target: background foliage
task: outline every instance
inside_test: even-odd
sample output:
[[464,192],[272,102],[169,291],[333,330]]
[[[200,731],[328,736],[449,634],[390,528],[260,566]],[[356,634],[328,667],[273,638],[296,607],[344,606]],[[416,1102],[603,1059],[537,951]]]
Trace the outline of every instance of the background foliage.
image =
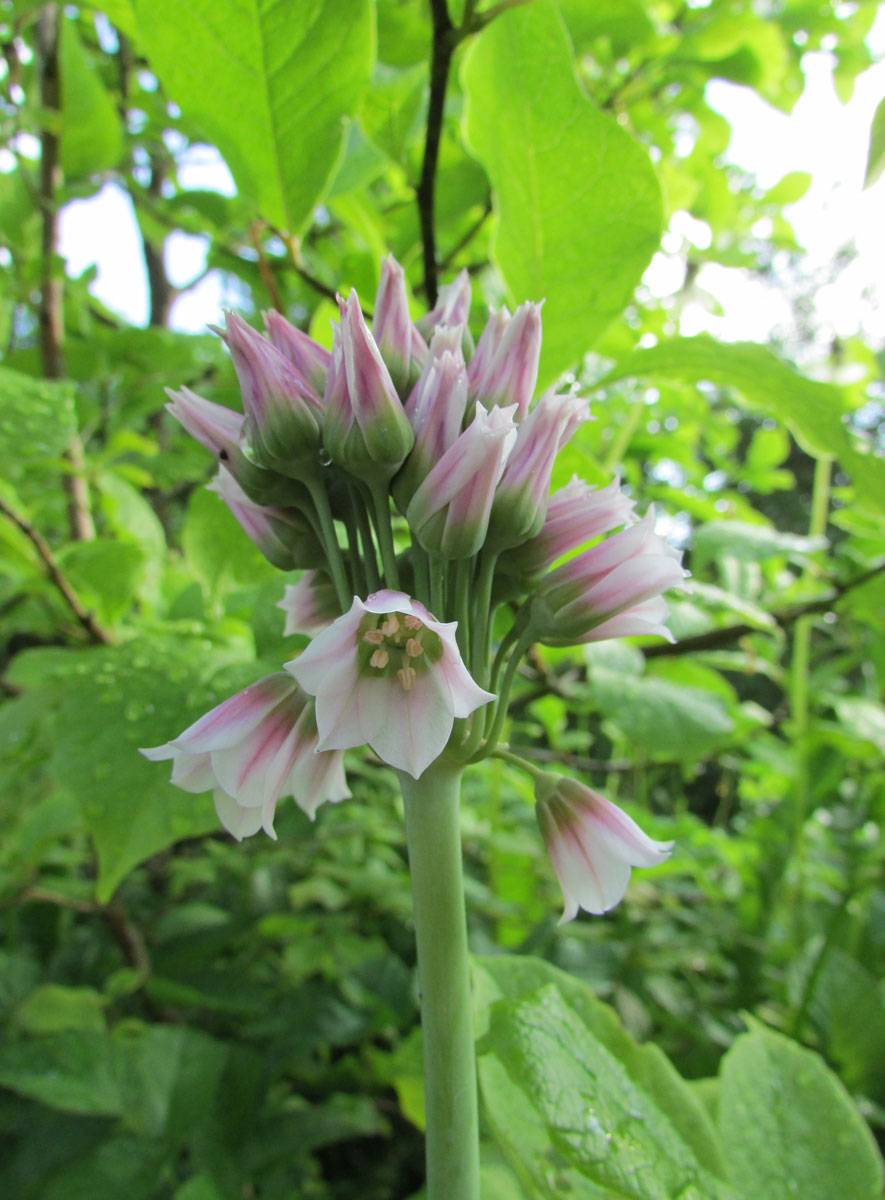
[[[0,684],[0,1021],[0,1191],[22,1200],[410,1197],[422,1181],[422,1096],[407,866],[393,775],[353,753],[348,763],[355,797],[309,821],[291,804],[278,818],[279,843],[222,837],[208,798],[179,793],[135,749],[163,742],[211,705],[289,658],[300,642],[281,638],[282,583],[205,484],[212,464],[163,411],[163,385],[186,386],[236,408],[235,378],[217,337],[176,333],[164,247],[173,232],[200,235],[236,306],[251,316],[273,306],[328,343],[335,287],[353,283],[368,305],[387,249],[406,266],[418,315],[458,268],[471,271],[477,330],[489,305],[545,296],[543,383],[572,370],[599,403],[556,470],[606,483],[617,471],[644,505],[656,501],[686,552],[695,590],[673,607],[678,645],[603,643],[581,652],[537,649],[518,686],[509,736],[529,757],[567,765],[678,847],[612,914],[557,928],[558,897],[522,779],[495,761],[470,775],[464,817],[485,1126],[485,1196],[514,1197],[877,1197],[885,1116],[885,892],[882,885],[885,468],[875,455],[882,349],[844,340],[825,353],[811,317],[790,347],[678,337],[680,312],[705,261],[786,277],[800,253],[784,209],[809,183],[793,174],[768,191],[720,162],[730,127],[704,98],[710,79],[738,81],[784,111],[801,95],[803,51],[829,48],[843,99],[865,65],[874,4],[724,2],[538,0],[523,6],[376,0],[178,4],[130,0],[58,8],[1,0],[2,122],[7,149],[0,178]],[[94,299],[56,253],[58,212],[110,183],[130,197],[151,282],[149,325],[132,328]],[[683,287],[660,301],[639,281],[675,213],[707,223],[708,249],[682,241]],[[236,195],[181,186],[181,165],[200,142],[218,148],[236,180]],[[870,180],[882,166],[882,112],[872,130]],[[782,352],[814,363],[814,380],[796,372]]]

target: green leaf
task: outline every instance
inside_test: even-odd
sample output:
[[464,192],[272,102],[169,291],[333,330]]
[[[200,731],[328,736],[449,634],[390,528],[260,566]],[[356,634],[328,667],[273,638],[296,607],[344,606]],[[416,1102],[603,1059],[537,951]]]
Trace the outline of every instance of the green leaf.
[[875,184],[885,171],[885,96],[879,103],[872,119],[864,184],[864,189]]
[[3,465],[3,476],[12,481],[19,480],[36,461],[59,456],[67,446],[76,429],[73,385],[68,382],[43,381],[5,367],[0,367],[0,461]]
[[71,1029],[90,1030],[100,1032],[105,1029],[104,1000],[100,993],[89,987],[69,987],[57,984],[45,984],[28,995],[16,1008],[13,1019],[17,1027],[30,1033],[56,1033]]
[[[105,903],[124,876],[139,862],[179,840],[217,829],[218,824],[210,796],[187,794],[168,783],[168,764],[147,762],[137,749],[168,741],[209,708],[250,680],[232,681],[225,675],[210,685],[207,681],[226,659],[207,642],[198,640],[175,642],[147,636],[131,645],[62,654],[57,675],[45,679],[43,725],[51,730],[50,768],[59,786],[76,797],[99,855],[99,873],[95,894]],[[257,674],[250,664],[251,680]]]
[[246,584],[255,582],[274,574],[275,570],[260,553],[219,496],[205,489],[196,489],[190,498],[182,534],[182,546],[188,563],[212,595],[231,582]]
[[843,468],[854,477],[857,504],[885,513],[885,461],[864,451],[842,422],[845,409],[841,390],[837,386],[805,379],[764,346],[746,342],[722,343],[705,334],[689,338],[674,338],[650,348],[636,350],[622,358],[600,384],[631,376],[647,377],[690,382],[706,381],[730,389],[749,409],[771,415],[788,426],[804,450],[815,457],[837,457]]
[[548,383],[565,369],[578,363],[611,321],[622,312],[658,244],[662,218],[661,190],[645,151],[611,116],[602,112],[588,99],[575,78],[571,44],[552,0],[539,0],[501,15],[482,32],[464,59],[462,80],[466,96],[465,130],[469,147],[484,166],[494,187],[498,222],[491,255],[505,279],[512,301],[545,298],[541,385]]
[[814,552],[826,548],[826,540],[819,538],[814,538],[783,532],[765,524],[757,524],[733,520],[714,520],[701,525],[694,533],[694,565],[696,569],[700,564],[722,556],[732,557],[741,561],[756,562],[771,557],[782,557],[795,561],[801,561]]
[[690,758],[701,756],[728,739],[735,726],[722,697],[700,688],[680,685],[667,679],[651,677],[627,677],[604,668],[594,668],[592,674],[594,696],[605,719],[613,722],[633,744],[651,753]]
[[74,17],[62,20],[60,35],[60,84],[62,121],[60,137],[60,157],[65,178],[74,179],[115,166],[121,157],[123,147],[120,120],[111,98],[103,85],[95,64],[90,61],[79,38]]
[[715,1132],[707,1113],[661,1052],[654,1045],[638,1046],[627,1034],[612,1011],[598,1001],[588,987],[547,963],[526,957],[477,958],[475,982],[480,1077],[485,1112],[494,1135],[522,1181],[529,1183],[537,1196],[551,1199],[568,1195],[608,1200],[662,1200],[693,1197],[715,1200],[735,1195],[725,1186]]
[[794,171],[785,175],[765,193],[762,202],[780,207],[797,201],[805,195],[812,182],[812,177],[810,173],[802,171]]
[[151,64],[172,99],[225,157],[239,188],[268,222],[293,234],[303,230],[333,175],[342,149],[347,117],[353,115],[375,60],[373,5],[367,0],[302,0],[296,5],[267,0],[194,0],[184,7],[175,0],[135,0],[140,36]]
[[96,614],[101,624],[113,624],[123,617],[132,604],[143,574],[144,557],[140,546],[130,541],[118,541],[103,538],[69,544],[59,556],[64,572],[85,606]]
[[426,68],[421,65],[399,71],[378,63],[372,85],[365,91],[360,111],[360,122],[368,138],[396,162],[403,162],[408,147],[416,128],[418,113],[423,96],[426,79]]
[[832,1200],[835,1196],[861,1200],[878,1200],[883,1180],[882,1162],[871,1133],[858,1114],[841,1083],[816,1054],[771,1031],[756,1026],[751,1032],[738,1038],[723,1060],[718,1110],[723,1147],[731,1173],[746,1200],[781,1200],[792,1195],[807,1200]]
[[123,1110],[119,1065],[114,1044],[105,1033],[86,1030],[69,1030],[62,1032],[0,1045],[0,1084],[22,1095],[66,1112],[98,1116],[119,1116]]

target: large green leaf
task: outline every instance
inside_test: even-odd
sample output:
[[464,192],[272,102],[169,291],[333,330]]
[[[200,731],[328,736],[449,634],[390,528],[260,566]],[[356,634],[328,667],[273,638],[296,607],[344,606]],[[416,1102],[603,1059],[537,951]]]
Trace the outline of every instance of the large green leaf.
[[71,383],[40,380],[5,367],[0,367],[0,459],[3,474],[7,479],[18,480],[37,460],[59,456],[68,444],[76,429],[74,405],[74,388]]
[[734,1195],[724,1181],[715,1131],[706,1112],[657,1047],[636,1045],[621,1026],[612,1010],[599,1002],[588,987],[546,963],[529,957],[497,957],[476,959],[475,985],[480,1077],[485,1112],[494,1135],[519,1176],[538,1197],[580,1196],[593,1200],[723,1200]]
[[780,1200],[793,1196],[808,1200],[834,1200],[835,1196],[859,1200],[878,1200],[883,1182],[882,1162],[872,1137],[838,1079],[816,1054],[769,1030],[759,1027],[738,1039],[723,1060],[718,1115],[723,1146],[733,1178],[747,1200]]
[[872,119],[865,176],[864,187],[868,187],[876,183],[885,171],[885,97],[879,103]]
[[296,234],[304,227],[333,175],[342,147],[347,118],[354,113],[374,60],[374,8],[368,0],[238,0],[135,0],[141,42],[165,89],[190,121],[222,151],[240,190],[270,223]]
[[545,298],[541,383],[547,383],[565,369],[579,362],[608,324],[623,310],[658,244],[662,218],[660,188],[645,150],[610,116],[594,106],[576,80],[571,43],[552,0],[537,0],[498,17],[477,39],[465,58],[462,77],[466,98],[465,130],[470,149],[484,166],[493,184],[498,222],[491,252],[514,301]]
[[122,154],[123,146],[120,120],[113,102],[93,64],[89,61],[77,31],[75,19],[67,17],[62,21],[60,33],[60,59],[62,123],[60,141],[60,152],[62,167],[66,178],[76,178],[115,166]]
[[620,728],[633,744],[649,752],[671,756],[676,752],[686,758],[699,757],[727,740],[734,730],[734,722],[722,697],[702,688],[683,685],[668,679],[652,677],[629,677],[604,667],[593,667],[591,677],[594,697],[605,718]]
[[747,407],[773,417],[787,425],[806,452],[819,457],[835,457],[854,479],[858,503],[885,512],[885,461],[863,452],[843,423],[845,408],[839,387],[811,380],[798,374],[766,347],[752,343],[722,343],[705,334],[689,338],[674,338],[650,348],[636,350],[623,357],[601,383],[632,376],[694,382],[706,381],[731,389]]

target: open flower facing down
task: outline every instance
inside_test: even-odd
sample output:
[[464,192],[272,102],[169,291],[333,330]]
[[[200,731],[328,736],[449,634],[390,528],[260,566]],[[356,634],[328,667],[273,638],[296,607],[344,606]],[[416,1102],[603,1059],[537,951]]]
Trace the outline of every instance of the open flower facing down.
[[301,656],[284,665],[306,692],[316,697],[316,718],[320,736],[318,748],[324,752],[368,744],[385,762],[418,778],[443,751],[451,734],[455,717],[463,718],[496,697],[476,685],[463,663],[455,638],[456,623],[445,624],[435,620],[423,605],[401,592],[386,590],[371,594],[365,602],[355,597],[351,609],[316,636]]
[[292,795],[301,809],[313,820],[317,807],[325,801],[337,801],[349,796],[340,752],[316,753],[317,733],[312,702],[287,674],[280,672],[261,679],[214,708],[168,743],[140,751],[148,760],[173,760],[171,782],[188,792],[199,793],[213,788],[216,809],[223,826],[239,840],[262,828],[274,838],[273,822],[276,804],[283,795]]
[[625,894],[632,867],[652,867],[666,860],[673,846],[673,842],[659,842],[649,838],[629,816],[599,793],[570,778],[540,772],[535,784],[537,819],[564,897],[565,907],[560,923],[574,919],[580,907],[593,914],[604,913],[618,904]]

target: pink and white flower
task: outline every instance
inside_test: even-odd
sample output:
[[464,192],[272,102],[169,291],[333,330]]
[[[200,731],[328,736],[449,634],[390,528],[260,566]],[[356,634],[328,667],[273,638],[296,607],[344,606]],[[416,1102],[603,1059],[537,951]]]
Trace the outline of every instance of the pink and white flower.
[[541,345],[541,303],[528,302],[519,306],[511,318],[503,308],[491,318],[477,346],[468,368],[469,395],[488,409],[498,405],[517,404],[517,421],[527,415],[537,380]]
[[240,385],[246,417],[241,443],[244,453],[260,466],[298,476],[298,467],[316,460],[322,419],[322,406],[315,390],[285,356],[266,338],[250,326],[236,312],[228,312],[223,336],[228,345]]
[[515,405],[495,408],[488,412],[478,405],[473,421],[441,457],[413,495],[406,512],[407,521],[416,539],[427,552],[451,559],[466,558],[478,552],[485,540],[494,493],[517,435],[517,428],[513,418]]
[[300,378],[309,384],[316,398],[322,396],[331,359],[331,353],[275,310],[270,310],[262,314],[269,339],[273,345],[295,369]]
[[341,322],[337,329],[325,395],[324,448],[331,460],[359,478],[369,481],[388,481],[400,466],[414,443],[414,434],[383,358],[364,320],[356,291],[352,289],[346,301],[339,299]]
[[[427,347],[410,318],[404,271],[391,254],[382,260],[380,280],[375,303],[372,328],[372,334],[398,392],[404,396],[410,377],[414,379],[427,356]],[[417,368],[412,372],[413,365]]]
[[325,562],[324,552],[310,524],[296,509],[259,504],[250,499],[228,470],[221,465],[216,475],[206,487],[223,499],[242,528],[268,561],[281,570],[289,570],[319,565]]
[[341,614],[334,585],[325,570],[307,570],[295,585],[285,585],[283,598],[277,605],[286,615],[283,636],[298,634],[312,635],[324,629]]
[[462,269],[455,279],[439,288],[437,301],[434,308],[419,318],[416,324],[420,333],[427,337],[439,326],[455,326],[466,325],[469,314],[471,299],[471,287],[469,275],[466,269]]
[[649,603],[660,599],[661,593],[684,582],[687,573],[681,566],[682,555],[654,533],[654,510],[650,509],[643,519],[575,556],[543,577],[531,599],[530,629],[537,640],[549,645],[570,645],[615,636],[625,636],[628,625],[637,620],[643,624],[642,632],[671,636],[661,622],[666,615],[666,605]]
[[451,734],[455,717],[464,718],[495,696],[476,685],[462,661],[455,637],[456,622],[445,624],[435,620],[423,605],[401,592],[386,590],[371,594],[364,602],[355,596],[351,609],[313,639],[306,651],[285,666],[307,693],[315,696],[320,751],[338,750],[368,744],[384,762],[417,778],[443,752]]
[[572,920],[580,908],[597,915],[608,911],[620,902],[625,893],[633,867],[654,867],[669,857],[674,842],[660,842],[649,838],[629,816],[599,793],[572,779],[544,772],[536,782],[536,815],[553,866],[563,893],[565,905],[560,923]]
[[318,737],[313,703],[286,673],[280,672],[261,679],[220,704],[166,744],[140,751],[149,761],[173,760],[171,782],[188,792],[197,793],[213,789],[216,810],[223,825],[239,840],[262,828],[275,839],[273,822],[276,804],[282,796],[292,795],[301,809],[313,820],[317,808],[325,801],[336,802],[349,796],[340,752],[316,753]]
[[538,574],[553,565],[562,556],[588,542],[621,527],[635,523],[635,501],[624,495],[617,480],[602,488],[593,487],[574,475],[569,483],[559,489],[550,497],[543,526],[537,535],[502,556],[501,567],[507,571],[530,575]]
[[547,391],[519,427],[514,447],[508,458],[495,494],[490,516],[488,542],[497,549],[505,549],[524,541],[541,531],[546,512],[551,476],[556,454],[569,440],[580,424],[590,419],[589,404],[585,399],[573,394]]
[[430,369],[423,373],[410,398],[411,410],[407,404],[406,411],[415,432],[415,443],[402,468],[392,481],[392,493],[401,512],[405,512],[414,493],[443,455],[459,438],[467,400],[466,372],[461,354],[446,350],[440,356],[430,360]]

